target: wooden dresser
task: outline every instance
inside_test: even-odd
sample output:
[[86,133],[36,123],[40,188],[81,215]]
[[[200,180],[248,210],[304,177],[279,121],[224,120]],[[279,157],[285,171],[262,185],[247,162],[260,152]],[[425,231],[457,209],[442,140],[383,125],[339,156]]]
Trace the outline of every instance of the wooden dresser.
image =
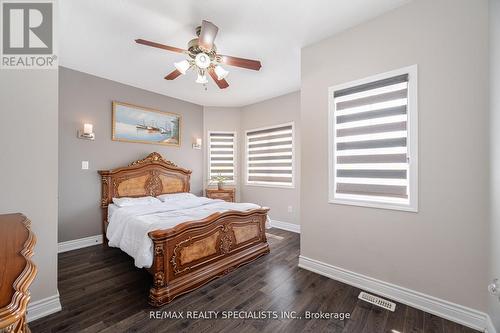
[[219,199],[224,200],[230,202],[235,202],[235,188],[225,188],[223,189],[206,189],[206,197],[213,199]]
[[0,333],[13,332],[30,332],[26,322],[26,312],[30,296],[28,289],[32,282],[36,274],[37,269],[31,260],[33,248],[37,239],[30,229],[30,221],[22,214],[12,214],[0,215]]

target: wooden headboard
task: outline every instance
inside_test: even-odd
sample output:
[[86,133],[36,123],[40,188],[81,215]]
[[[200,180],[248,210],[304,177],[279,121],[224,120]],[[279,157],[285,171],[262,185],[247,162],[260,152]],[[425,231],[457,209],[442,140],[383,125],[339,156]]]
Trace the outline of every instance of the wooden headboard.
[[190,180],[191,170],[184,169],[165,159],[158,152],[153,152],[143,159],[132,162],[127,166],[118,168],[111,170],[101,170],[97,172],[101,175],[102,188],[101,199],[101,206],[103,209],[103,232],[105,232],[107,224],[107,207],[112,202],[112,198],[127,197],[155,196],[169,193],[186,192],[190,192]]

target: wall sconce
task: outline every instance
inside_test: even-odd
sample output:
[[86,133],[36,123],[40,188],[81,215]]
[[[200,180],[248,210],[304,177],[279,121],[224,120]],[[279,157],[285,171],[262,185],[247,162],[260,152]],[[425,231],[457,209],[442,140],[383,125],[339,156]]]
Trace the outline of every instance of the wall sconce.
[[83,127],[83,130],[78,130],[78,138],[83,139],[91,140],[95,140],[95,134],[93,131],[93,125],[89,123],[85,123]]
[[200,150],[202,145],[202,140],[201,138],[197,138],[193,144],[192,143],[192,148],[195,149],[196,149]]

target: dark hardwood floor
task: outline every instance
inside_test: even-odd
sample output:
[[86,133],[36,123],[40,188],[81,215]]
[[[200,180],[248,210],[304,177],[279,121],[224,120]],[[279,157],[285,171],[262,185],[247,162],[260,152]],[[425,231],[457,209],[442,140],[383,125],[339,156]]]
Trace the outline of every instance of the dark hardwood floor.
[[[276,229],[269,229],[271,253],[221,278],[215,280],[195,291],[180,297],[169,304],[159,309],[149,306],[146,301],[151,278],[147,271],[134,268],[132,259],[118,249],[96,246],[59,254],[59,289],[63,311],[30,323],[31,332],[231,332],[362,332],[371,333],[382,332],[395,333],[442,332],[477,332],[441,318],[398,303],[395,312],[390,312],[357,299],[360,290],[297,267],[299,251],[299,235]],[[211,319],[197,320],[185,318],[188,311],[295,311],[302,317],[305,311],[316,312],[351,312],[351,318],[344,320],[322,319],[311,320],[301,319]],[[184,319],[150,319],[151,311],[161,310],[166,313],[183,312]]]

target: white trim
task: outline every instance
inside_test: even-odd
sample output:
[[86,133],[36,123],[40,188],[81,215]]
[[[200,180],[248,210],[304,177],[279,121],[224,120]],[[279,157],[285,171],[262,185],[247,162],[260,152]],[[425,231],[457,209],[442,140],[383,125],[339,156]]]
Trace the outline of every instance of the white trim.
[[330,203],[339,204],[353,206],[358,206],[372,208],[380,208],[390,210],[394,210],[412,212],[418,212],[414,208],[410,207],[406,204],[402,204],[383,202],[369,201],[365,201],[354,199],[345,199],[337,198],[328,202]]
[[269,220],[271,227],[280,229],[296,233],[300,233],[300,225],[286,222],[279,221],[277,220],[269,219]]
[[103,242],[103,236],[101,235],[94,235],[96,236],[91,236],[83,238],[58,243],[58,253],[61,253],[69,251],[87,247],[95,245],[102,244]]
[[29,303],[26,316],[28,322],[30,322],[49,315],[58,312],[62,310],[62,309],[59,297],[59,293],[40,300]]
[[[328,193],[329,193],[328,202],[332,204],[339,204],[406,211],[413,212],[418,212],[418,103],[417,93],[418,85],[418,65],[413,65],[407,67],[375,75],[370,77],[333,86],[328,88],[328,166],[329,170]],[[404,74],[409,74],[408,87],[407,118],[407,150],[409,173],[408,178],[409,195],[408,203],[397,204],[380,202],[361,199],[357,200],[341,198],[337,197],[335,193],[336,183],[335,167],[337,151],[335,142],[336,124],[334,115],[336,107],[334,96],[335,91],[384,79]]]
[[[296,146],[295,139],[296,141],[295,132],[295,124],[294,120],[289,122],[283,123],[276,125],[269,126],[245,130],[244,166],[243,170],[244,178],[244,186],[252,186],[284,188],[288,188],[295,189],[295,178],[296,174],[295,161]],[[248,163],[249,165],[248,156],[249,149],[248,147],[249,143],[249,139],[248,132],[251,132],[283,127],[292,125],[291,131],[292,137],[292,157],[291,161],[292,167],[292,184],[276,184],[258,181],[248,181],[249,174],[248,169]],[[261,155],[275,156],[271,154],[263,154]]]
[[413,307],[463,325],[477,330],[484,331],[487,326],[488,315],[482,312],[454,303],[416,291],[383,281],[350,271],[312,259],[300,255],[299,258],[299,267],[325,276],[356,287]]
[[486,326],[485,333],[497,333],[496,329],[492,321],[490,316],[488,315],[487,314]]

